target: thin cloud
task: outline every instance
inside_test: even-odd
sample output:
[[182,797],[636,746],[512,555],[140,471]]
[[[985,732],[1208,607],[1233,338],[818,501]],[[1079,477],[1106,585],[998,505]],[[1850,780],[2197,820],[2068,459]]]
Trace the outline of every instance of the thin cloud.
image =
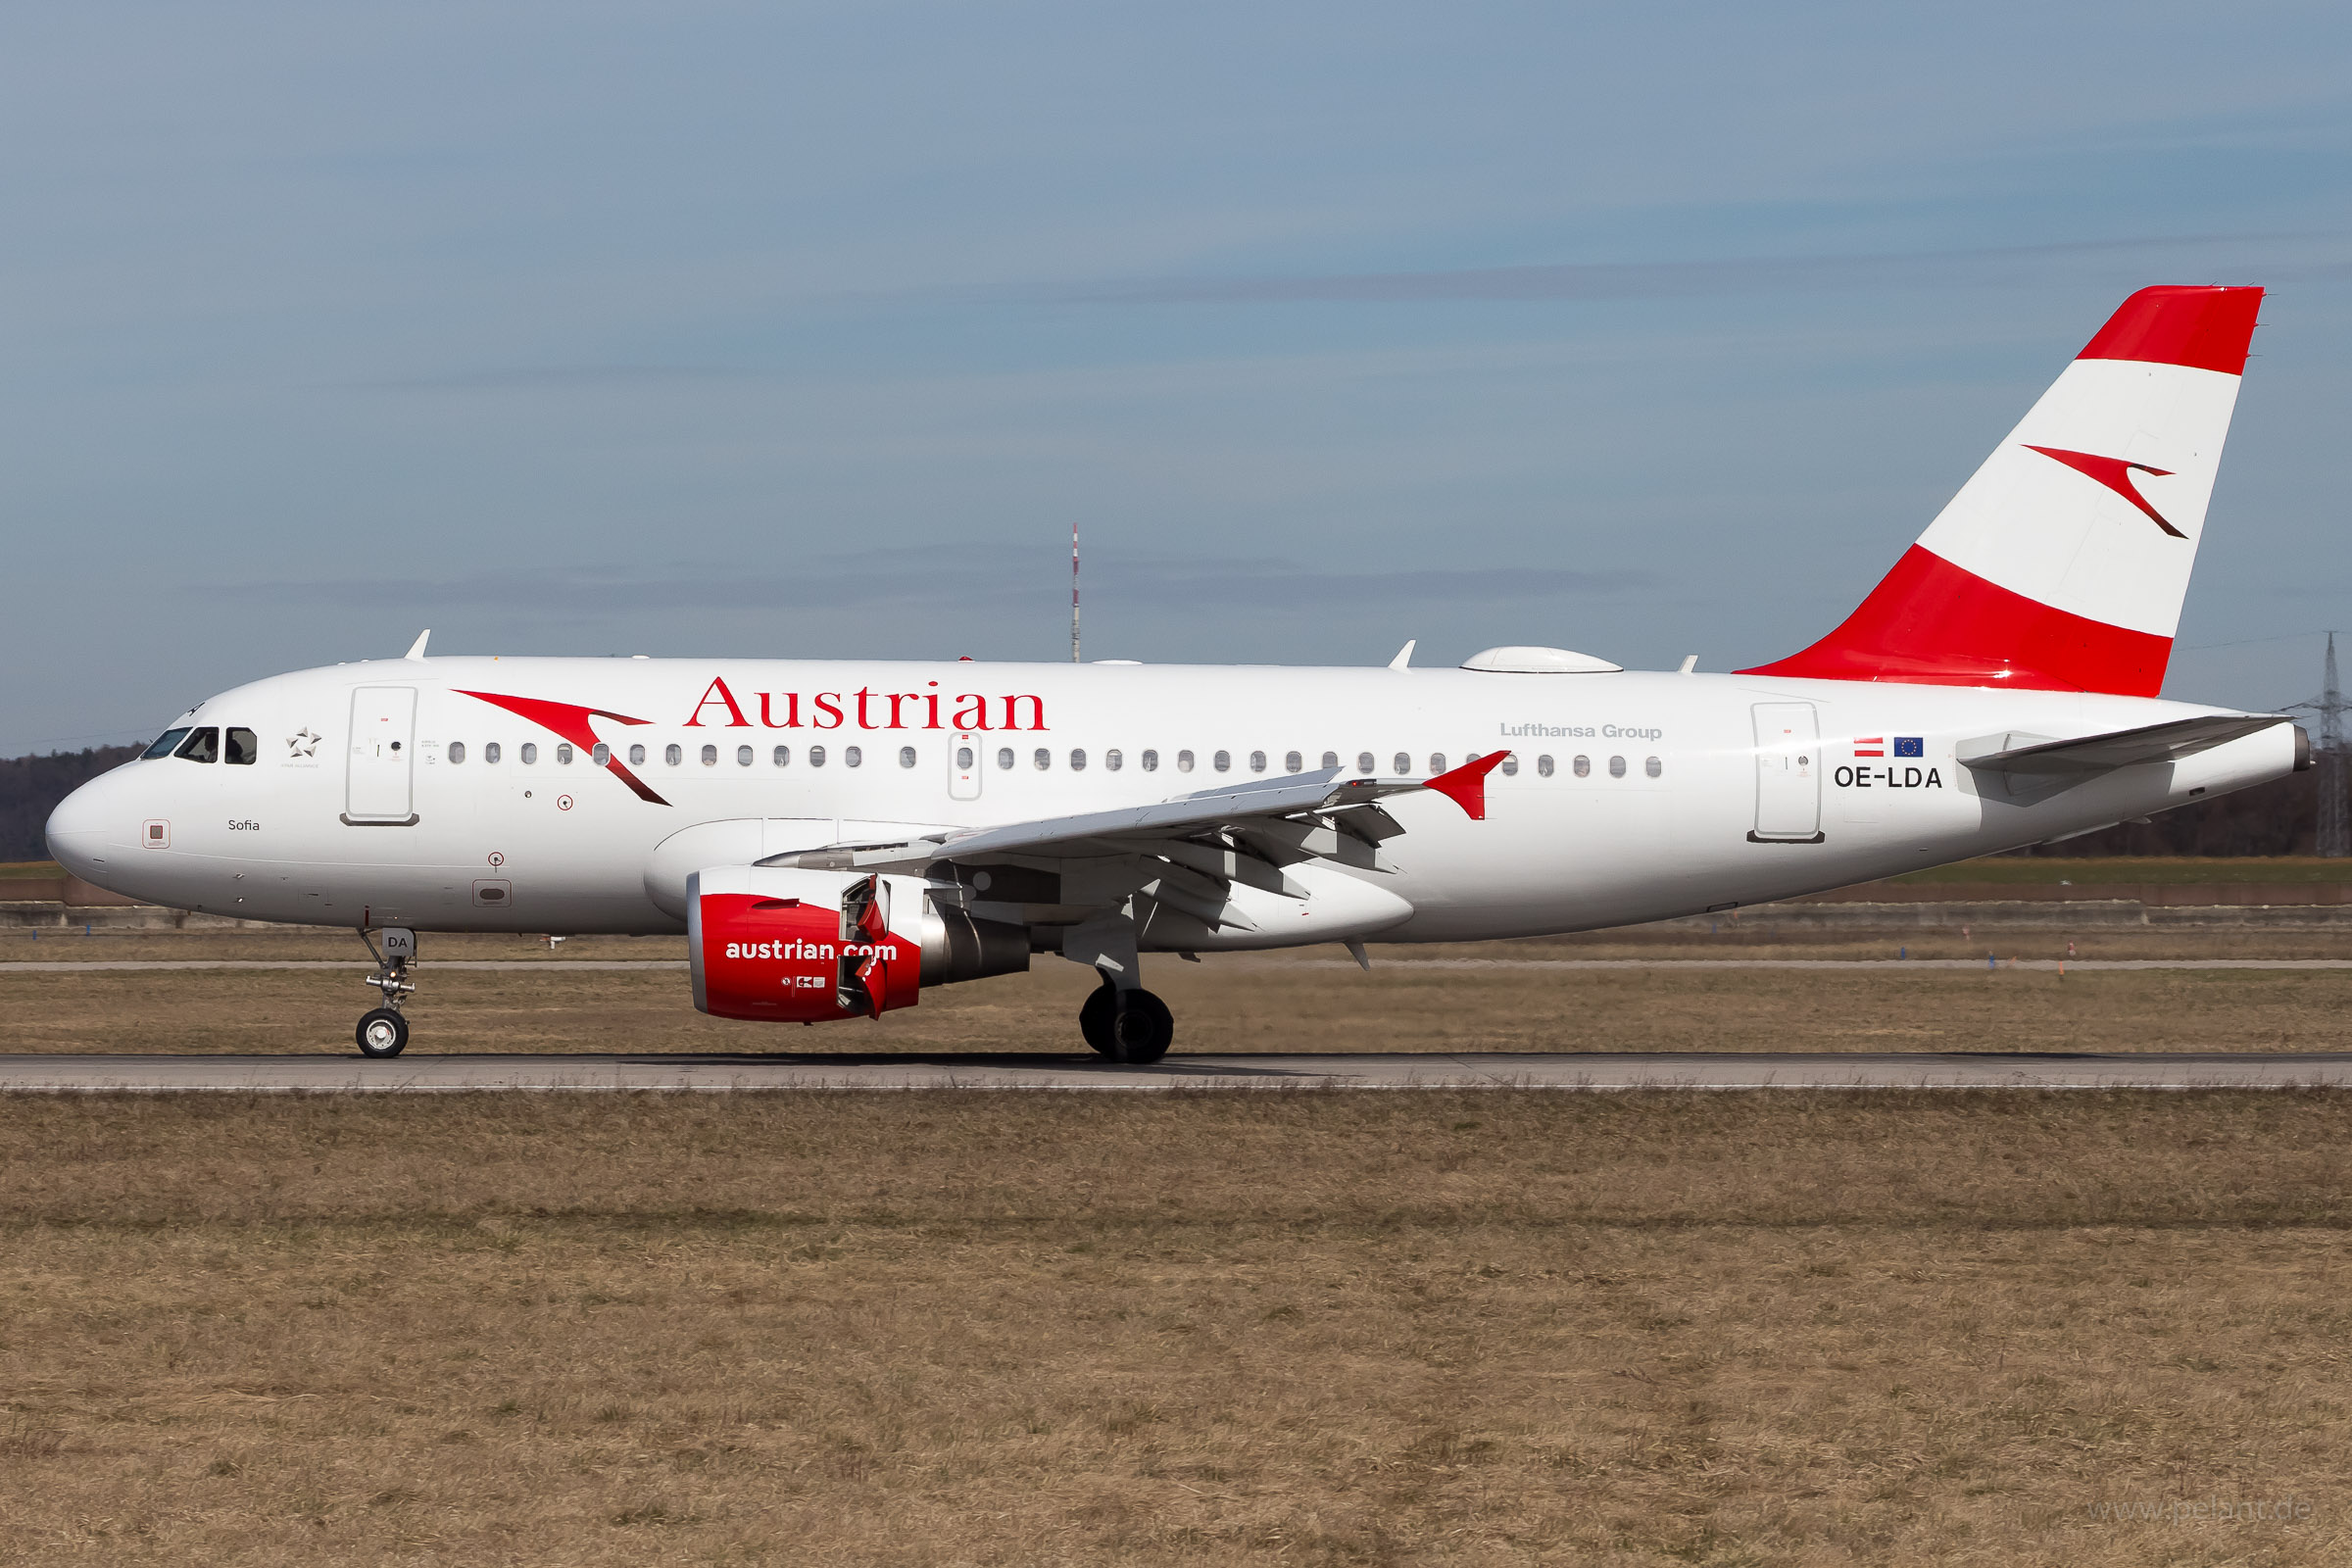
[[[713,568],[707,574],[649,575],[620,568],[568,568],[561,571],[496,570],[458,577],[368,578],[365,585],[372,602],[417,610],[492,607],[511,612],[564,614],[636,611],[1010,609],[1052,600],[1062,588],[1042,557],[1034,570],[993,550],[951,546],[935,551],[876,552],[818,560],[802,571],[747,574],[736,568]],[[1187,561],[1115,555],[1091,561],[1086,592],[1091,602],[1107,606],[1165,605],[1170,600],[1225,608],[1359,608],[1602,597],[1658,586],[1656,573],[1515,566],[1382,572],[1330,572],[1272,559],[1219,558]],[[263,592],[322,596],[349,592],[356,583],[338,579],[260,584]]]
[[493,392],[584,389],[612,386],[656,386],[765,379],[765,372],[744,368],[617,364],[498,368],[409,377],[386,377],[334,383],[337,390],[358,391]]
[[1984,286],[2043,280],[2055,264],[2183,251],[2229,254],[2240,266],[2247,247],[2346,239],[2342,233],[2164,236],[2078,243],[1858,256],[1824,255],[1678,262],[1571,264],[1343,274],[1152,279],[1053,285],[1028,292],[1033,300],[1088,304],[1614,300],[1882,287]]

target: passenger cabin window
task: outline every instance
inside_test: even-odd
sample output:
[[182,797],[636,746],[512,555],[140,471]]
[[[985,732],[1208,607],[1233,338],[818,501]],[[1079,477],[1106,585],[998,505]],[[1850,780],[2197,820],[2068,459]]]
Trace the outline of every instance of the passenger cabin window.
[[975,766],[976,755],[971,747],[959,747],[956,749],[955,765],[958,771],[969,771]]
[[681,746],[673,743],[666,746],[664,750],[664,760],[667,765],[676,766],[682,764],[683,759],[683,750]]
[[1289,774],[1296,774],[1301,772],[1303,768],[1302,755],[1295,750],[1286,754],[1285,759],[1285,771]]
[[527,765],[535,764],[538,759],[538,749],[535,743],[527,742],[521,744],[518,750],[518,759],[521,763]]
[[755,757],[754,749],[748,745],[742,745],[737,748],[736,760],[739,766],[749,767],[753,764]]
[[1049,749],[1039,748],[1033,753],[1033,765],[1036,770],[1041,771],[1049,770],[1052,764],[1052,756]]
[[1177,771],[1190,773],[1195,768],[1195,754],[1189,750],[1180,750],[1177,756]]
[[1015,754],[1011,748],[1000,748],[997,757],[997,764],[1000,770],[1009,770],[1015,766]]
[[1445,754],[1432,754],[1429,760],[1429,771],[1434,775],[1443,773],[1446,771],[1446,759]]
[[1376,760],[1372,753],[1366,752],[1358,753],[1356,760],[1356,767],[1359,774],[1370,775],[1376,772]]
[[[915,766],[917,761],[917,755],[915,749],[911,747],[902,747],[899,754],[899,763],[904,768],[911,768]],[[968,767],[968,751],[965,755],[967,760],[963,765]]]
[[1660,777],[1662,772],[1662,766],[1661,760],[1655,756],[1651,756],[1645,759],[1644,769],[1646,776],[1654,779]]
[[1341,765],[1338,753],[1326,751],[1321,758],[1320,766],[1325,769],[1337,769]]
[[1396,773],[1402,775],[1411,773],[1411,760],[1408,754],[1396,753],[1393,760]]
[[791,753],[791,749],[787,746],[779,746],[773,749],[772,760],[773,765],[780,768],[789,765]]
[[807,756],[808,765],[817,768],[824,767],[826,760],[826,748],[820,745],[814,745],[808,748]]
[[1608,769],[1611,778],[1623,778],[1626,773],[1626,760],[1621,756],[1613,756],[1609,759]]
[[1123,763],[1123,753],[1117,749],[1109,749],[1104,753],[1103,763],[1107,770],[1115,772],[1121,770]]
[[710,766],[716,765],[718,759],[717,747],[713,744],[707,744],[701,747],[700,760],[703,765]]
[[460,741],[450,743],[447,749],[447,760],[452,764],[463,764],[466,757],[466,748],[465,742]]
[[1230,770],[1231,764],[1231,757],[1229,752],[1220,750],[1213,754],[1212,762],[1213,769],[1222,773]]
[[1589,757],[1582,755],[1578,755],[1573,759],[1571,766],[1574,776],[1581,778],[1589,777],[1591,770],[1591,762]]
[[609,764],[612,758],[612,750],[608,743],[598,742],[592,747],[590,755],[593,764],[601,767]]
[[853,768],[860,767],[862,760],[862,753],[860,747],[853,745],[844,748],[843,760],[846,766]]
[[1156,771],[1159,763],[1159,756],[1155,749],[1147,749],[1141,755],[1141,765],[1144,771],[1150,772]]
[[1555,766],[1553,758],[1547,754],[1538,756],[1537,770],[1540,777],[1549,778],[1554,775]]
[[259,750],[257,738],[253,730],[246,728],[229,728],[226,732],[225,762],[232,764],[249,765],[258,761]]
[[203,763],[212,763],[219,760],[219,728],[209,726],[193,729],[174,754],[177,758]]
[[556,750],[556,760],[559,765],[569,765],[573,760],[573,747],[567,743],[560,743]]
[[1261,773],[1266,770],[1267,762],[1267,754],[1262,751],[1252,751],[1250,755],[1250,768],[1254,773]]
[[[629,749],[627,755],[628,761],[632,765],[644,765],[647,757],[646,748],[641,744],[633,744]],[[677,759],[673,756],[670,760],[673,763]]]
[[496,764],[502,760],[502,749],[499,743],[493,742],[484,744],[483,751],[483,760],[486,764]]
[[165,758],[171,756],[183,739],[190,733],[187,727],[169,729],[158,737],[142,754],[142,760]]
[[1519,760],[1518,756],[1515,752],[1507,755],[1499,765],[1499,771],[1506,776],[1516,776],[1519,770]]
[[1069,766],[1074,771],[1084,771],[1088,762],[1087,753],[1082,749],[1073,749],[1069,755]]

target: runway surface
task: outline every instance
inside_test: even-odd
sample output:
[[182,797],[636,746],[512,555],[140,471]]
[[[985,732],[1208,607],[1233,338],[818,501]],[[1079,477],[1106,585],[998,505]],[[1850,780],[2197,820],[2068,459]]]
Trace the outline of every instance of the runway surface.
[[[1375,961],[1383,971],[1514,969],[1577,971],[1658,970],[1966,971],[1986,969],[2039,971],[2240,970],[2352,970],[2352,959],[2277,958],[2030,959],[1988,957],[1982,959],[1630,958],[1575,959],[1456,958]],[[0,974],[198,970],[332,970],[368,973],[374,965],[363,960],[318,959],[97,959],[0,961]],[[509,959],[417,962],[414,972],[456,971],[685,971],[688,960]],[[1356,969],[1353,959],[1254,958],[1226,956],[1219,962],[1247,967]]]
[[189,1091],[349,1092],[450,1092],[474,1090],[838,1091],[976,1089],[1013,1091],[1327,1090],[1939,1089],[2243,1089],[2352,1085],[2352,1054],[1204,1054],[1176,1056],[1143,1069],[1061,1054],[478,1055],[421,1054],[384,1061],[351,1055],[0,1055],[0,1092]]

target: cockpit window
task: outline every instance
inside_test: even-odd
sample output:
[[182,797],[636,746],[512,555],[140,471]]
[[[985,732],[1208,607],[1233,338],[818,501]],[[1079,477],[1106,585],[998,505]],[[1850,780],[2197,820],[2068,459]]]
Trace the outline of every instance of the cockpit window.
[[142,760],[169,757],[189,733],[187,726],[168,730],[154,741],[142,754]]
[[218,761],[220,733],[217,727],[207,726],[192,730],[174,755],[181,759],[205,763]]
[[255,732],[247,728],[231,727],[226,732],[225,761],[231,764],[253,764],[258,760],[259,749]]

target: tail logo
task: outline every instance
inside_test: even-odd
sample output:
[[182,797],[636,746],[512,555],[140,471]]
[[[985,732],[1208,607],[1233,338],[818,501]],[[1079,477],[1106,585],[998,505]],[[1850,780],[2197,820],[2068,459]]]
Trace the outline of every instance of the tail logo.
[[2034,451],[2083,474],[2124,498],[2171,537],[2185,539],[2186,535],[2173,525],[2140,495],[2129,477],[2132,469],[2156,476],[2171,476],[2172,472],[2148,465],[2074,451],[2027,444],[2027,449]]

